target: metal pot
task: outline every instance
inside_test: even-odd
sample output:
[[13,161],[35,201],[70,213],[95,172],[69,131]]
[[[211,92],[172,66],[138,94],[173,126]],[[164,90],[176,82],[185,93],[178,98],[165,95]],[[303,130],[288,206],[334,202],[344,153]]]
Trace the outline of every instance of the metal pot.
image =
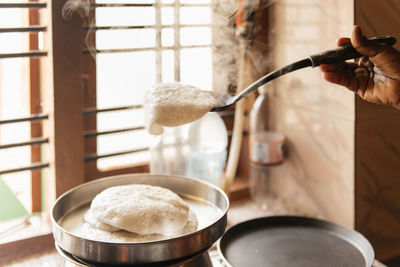
[[[80,185],[70,190],[59,197],[54,204],[51,211],[54,238],[57,246],[71,255],[89,262],[105,264],[149,264],[153,265],[171,262],[184,261],[207,250],[221,237],[225,230],[227,222],[227,213],[229,206],[229,201],[225,193],[214,185],[190,178],[170,175],[136,174],[127,174],[100,179]],[[61,222],[79,210],[88,208],[92,199],[99,193],[108,187],[127,184],[144,184],[160,186],[171,190],[179,195],[184,199],[188,199],[195,202],[203,208],[195,210],[199,223],[199,229],[192,233],[174,238],[157,241],[137,243],[120,243],[104,242],[82,238],[64,227]],[[218,216],[214,216],[217,209]]]

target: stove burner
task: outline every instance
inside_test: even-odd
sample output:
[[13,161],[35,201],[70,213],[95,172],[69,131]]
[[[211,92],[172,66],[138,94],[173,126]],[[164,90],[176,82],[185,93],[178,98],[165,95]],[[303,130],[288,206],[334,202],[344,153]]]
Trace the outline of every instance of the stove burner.
[[[160,263],[156,265],[162,267],[209,267],[224,266],[217,263],[221,262],[215,257],[219,257],[217,253],[212,253],[213,259],[210,256],[210,252],[205,252],[200,254],[186,260],[181,261],[177,263]],[[131,265],[121,265],[103,264],[99,264],[86,261],[75,256],[62,249],[56,244],[54,244],[59,254],[66,259],[64,267],[72,267],[76,266],[83,267],[97,267],[102,266],[106,267],[107,266],[114,267],[133,266]],[[139,265],[142,266],[156,266],[152,264],[150,265]]]

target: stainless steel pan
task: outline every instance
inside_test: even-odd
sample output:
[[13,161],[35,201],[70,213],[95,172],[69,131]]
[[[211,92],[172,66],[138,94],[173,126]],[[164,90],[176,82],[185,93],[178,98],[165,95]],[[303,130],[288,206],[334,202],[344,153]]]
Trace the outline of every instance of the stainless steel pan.
[[320,267],[335,267],[339,266],[354,267],[371,267],[374,260],[374,251],[368,240],[359,233],[350,229],[325,221],[311,218],[292,216],[271,216],[250,220],[236,225],[227,230],[218,243],[218,249],[224,260],[226,265],[235,267],[260,266],[266,267],[273,266]]
[[[136,174],[129,174],[104,178],[80,185],[65,193],[57,199],[52,208],[51,214],[53,227],[53,234],[57,245],[63,250],[78,258],[94,263],[109,264],[145,264],[156,265],[161,263],[184,261],[208,249],[221,237],[225,230],[227,221],[227,213],[229,205],[229,201],[225,193],[216,186],[194,179],[184,177],[164,175]],[[199,221],[199,229],[195,232],[175,238],[151,242],[135,243],[115,243],[92,240],[83,238],[71,232],[62,222],[68,220],[68,216],[75,216],[78,210],[84,210],[88,208],[92,199],[103,190],[109,187],[126,184],[144,184],[161,186],[170,189],[185,199],[189,200],[189,206],[194,209]],[[197,203],[192,207],[190,203]]]

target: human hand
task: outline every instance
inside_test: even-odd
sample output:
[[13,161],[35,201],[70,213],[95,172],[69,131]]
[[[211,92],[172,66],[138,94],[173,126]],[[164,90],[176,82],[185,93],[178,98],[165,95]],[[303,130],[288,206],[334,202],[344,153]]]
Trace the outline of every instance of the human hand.
[[357,63],[353,62],[341,62],[333,64],[321,64],[320,69],[323,73],[324,79],[330,82],[341,85],[356,93],[363,99],[369,102],[390,105],[396,108],[400,109],[400,52],[391,46],[377,43],[367,39],[363,34],[359,26],[354,26],[351,38],[340,38],[337,42],[337,46],[343,46],[351,43],[360,54],[364,55]]

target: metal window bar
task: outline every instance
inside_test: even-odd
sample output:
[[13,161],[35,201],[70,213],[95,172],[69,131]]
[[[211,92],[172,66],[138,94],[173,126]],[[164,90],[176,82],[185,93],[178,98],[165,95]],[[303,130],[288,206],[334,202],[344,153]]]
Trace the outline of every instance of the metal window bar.
[[38,145],[45,144],[49,142],[49,139],[47,138],[34,138],[28,141],[12,143],[0,145],[0,149],[5,149],[17,147],[26,146]]
[[[172,7],[176,5],[173,3],[167,4],[169,3],[162,3],[156,0],[156,4],[148,3],[94,3],[90,4],[90,7],[95,8],[119,7],[150,7],[154,6],[161,7]],[[179,6],[184,7],[207,7],[211,6],[211,4],[205,3],[195,3],[191,4],[179,4]]]
[[47,51],[32,51],[28,52],[12,53],[0,53],[0,59],[8,58],[12,58],[29,57],[40,57],[47,56]]
[[113,153],[101,154],[103,155],[94,154],[85,156],[85,162],[94,161],[101,158],[111,157],[123,155],[128,154],[141,152],[146,151],[148,151],[148,149],[146,146],[145,148],[141,148],[137,149],[122,151]]
[[113,7],[151,7],[155,4],[147,3],[91,3],[90,6],[92,8],[96,8]]
[[145,127],[143,126],[139,126],[135,127],[125,128],[111,130],[105,131],[89,131],[85,133],[84,132],[84,137],[87,138],[96,137],[101,135],[105,135],[118,133],[132,131],[136,131],[145,129]]
[[84,115],[94,115],[100,113],[114,111],[118,111],[129,110],[138,109],[142,108],[142,105],[132,105],[128,106],[124,106],[108,108],[98,109],[97,108],[89,109],[84,110]]
[[26,122],[31,121],[29,122],[35,121],[39,121],[48,119],[48,115],[46,114],[32,114],[32,115],[24,117],[18,118],[8,119],[0,120],[0,125],[5,124],[13,123]]
[[27,3],[0,3],[0,8],[45,8],[47,7],[47,3],[42,2],[29,2]]
[[[108,30],[119,30],[140,29],[154,29],[163,28],[161,29],[167,28],[171,28],[175,26],[171,25],[161,25],[161,22],[157,23],[159,22],[156,21],[156,25],[138,25],[118,26],[83,26],[83,30],[86,31]],[[180,24],[181,29],[182,28],[189,27],[210,27],[213,25],[209,24]],[[156,12],[156,20],[159,15],[158,16]],[[155,9],[159,11],[159,8]]]
[[[97,54],[108,53],[123,53],[132,52],[147,51],[152,50],[150,51],[154,51],[157,49],[154,47],[145,47],[141,48],[134,48],[114,49],[97,49],[93,51],[93,52]],[[210,45],[199,45],[181,46],[178,45],[174,46],[166,46],[161,49],[172,49],[193,48],[197,48],[210,47]],[[175,71],[179,71],[180,69],[180,65],[179,61],[174,63],[176,68]],[[180,58],[180,53],[175,51],[175,60],[179,60]],[[83,54],[87,55],[91,53],[91,51],[89,50],[83,50]],[[179,77],[179,73],[177,76]]]
[[8,119],[0,120],[0,125],[5,124],[13,123],[26,122],[31,121],[29,122],[35,121],[39,121],[48,119],[48,115],[46,114],[32,114],[32,115],[24,117],[18,118]]
[[42,32],[47,31],[47,27],[45,26],[41,26],[37,25],[39,26],[20,27],[14,27],[0,28],[0,33],[4,33],[19,32]]
[[144,48],[133,48],[115,49],[95,49],[94,51],[88,50],[87,49],[83,50],[83,54],[86,55],[88,55],[92,53],[93,52],[96,54],[109,53],[121,53],[134,52],[145,51],[154,50],[154,48],[152,47],[146,47]]
[[139,29],[154,28],[154,26],[152,25],[135,25],[131,26],[83,26],[83,30],[85,31],[89,31],[106,30],[118,30],[135,29]]
[[45,168],[49,167],[49,163],[44,163],[40,162],[38,163],[34,163],[28,166],[27,166],[16,168],[1,170],[0,171],[0,175],[8,174],[17,172],[28,171],[36,170]]

